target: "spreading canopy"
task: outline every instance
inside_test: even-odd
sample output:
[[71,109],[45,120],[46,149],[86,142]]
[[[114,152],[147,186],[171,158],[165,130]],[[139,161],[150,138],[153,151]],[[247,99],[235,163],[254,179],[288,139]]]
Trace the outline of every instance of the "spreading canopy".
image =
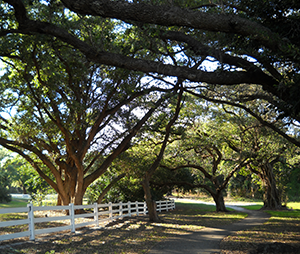
[[[0,145],[23,156],[59,195],[63,204],[67,204],[71,201],[80,204],[87,187],[100,176],[104,174],[115,158],[130,146],[130,141],[151,115],[167,98],[169,89],[165,86],[161,88],[153,82],[142,82],[143,73],[132,73],[123,69],[97,64],[90,61],[81,53],[63,42],[51,37],[34,35],[26,36],[15,34],[2,39],[1,49],[6,53],[3,59],[6,66],[0,80],[2,100],[0,104]],[[89,26],[93,20],[87,19],[79,20],[71,12],[64,15],[74,27],[81,27],[80,39],[102,40],[106,36],[90,37],[94,30]],[[113,36],[119,32],[114,32],[117,22],[110,22],[97,18],[98,26],[94,29],[106,32],[107,36]],[[112,45],[106,46],[118,49],[118,40]],[[46,14],[45,8],[41,13]],[[68,24],[61,22],[64,27]]]
[[[138,1],[88,0],[84,1],[52,0],[5,0],[0,6],[0,54],[1,60],[17,71],[6,77],[7,83],[2,83],[5,92],[13,76],[20,75],[19,70],[24,74],[22,78],[25,82],[16,85],[15,90],[11,90],[13,99],[17,90],[29,116],[28,121],[35,121],[29,110],[40,107],[40,120],[46,115],[63,134],[65,141],[70,137],[66,150],[70,155],[79,160],[77,168],[83,168],[83,159],[105,120],[117,117],[117,110],[125,109],[130,112],[127,102],[132,101],[137,96],[150,93],[147,85],[138,90],[136,86],[121,82],[128,77],[149,75],[158,80],[164,79],[166,83],[158,83],[155,89],[160,91],[173,86],[178,81],[183,84],[183,91],[214,102],[225,103],[241,107],[256,116],[261,117],[260,121],[271,125],[275,122],[294,124],[293,120],[300,121],[299,70],[300,26],[299,15],[300,3],[295,0],[282,1],[278,0],[254,2],[250,0],[216,1],[195,0],[191,1]],[[78,79],[67,81],[73,75],[83,77],[82,72],[86,67],[89,72],[93,66],[112,72],[123,70],[127,74],[118,82],[114,76],[102,81],[114,80],[108,91],[101,85],[100,91],[113,101],[108,111],[104,99],[100,107],[105,110],[97,113],[92,124],[82,126],[81,133],[69,132],[59,123],[60,116],[69,121],[75,131],[79,126],[75,118],[69,119],[68,109],[79,115],[81,111],[73,110],[85,104],[78,100],[75,108],[71,104],[76,102],[76,93],[84,90]],[[56,75],[47,72],[47,63],[53,54],[58,59],[56,68],[63,67],[65,75],[57,71]],[[111,159],[125,149],[131,137],[135,136],[136,130],[131,123],[126,141],[118,143],[114,148],[119,147],[119,151]],[[67,111],[59,102],[62,96],[71,99]],[[101,170],[85,179],[87,184],[81,185],[83,189],[100,174]],[[261,100],[271,114],[261,114],[266,109],[256,108],[257,100]],[[0,141],[9,148],[17,144],[5,137]],[[63,90],[56,77],[61,75],[69,89]],[[79,118],[88,121],[87,115],[91,115],[89,108]],[[2,119],[1,128],[6,131],[10,124]],[[71,76],[66,60],[74,62]],[[2,104],[12,103],[10,96]],[[47,58],[47,62],[39,63],[40,58]],[[91,77],[103,78],[95,72]],[[44,82],[48,79],[54,78],[56,82]],[[123,94],[117,89],[121,83]],[[57,130],[53,129],[51,135],[57,135]],[[38,156],[44,157],[46,152],[41,152]],[[74,143],[79,150],[74,153]],[[40,98],[46,95],[48,99],[40,100]],[[19,54],[28,50],[28,55]],[[99,90],[90,90],[95,95]],[[95,89],[93,80],[90,87]],[[78,72],[73,67],[79,65]],[[88,79],[83,80],[88,85]]]
[[[249,1],[172,1],[172,5],[164,1],[121,1],[98,0],[76,1],[35,1],[5,0],[6,4],[2,4],[2,26],[0,32],[0,36],[5,37],[15,33],[28,34],[44,34],[50,37],[54,37],[70,45],[84,54],[91,62],[125,68],[130,70],[182,78],[195,82],[203,82],[216,85],[257,84],[281,102],[280,109],[296,119],[300,110],[299,101],[299,34],[299,12],[300,4],[294,0],[281,2],[277,0],[257,2]],[[95,16],[122,21],[122,29],[126,32],[132,32],[132,49],[122,51],[115,51],[105,48],[104,44],[109,42],[94,43],[80,38],[80,33],[61,25],[61,21],[64,17],[57,17],[57,10],[64,9],[75,13],[81,18]],[[204,60],[215,61],[218,67],[212,71],[206,70],[203,64]],[[35,5],[41,5],[48,10],[49,18],[40,17]],[[149,55],[156,55],[155,59],[149,60]],[[28,15],[34,9],[36,16]],[[140,54],[140,50],[146,50],[147,54]]]

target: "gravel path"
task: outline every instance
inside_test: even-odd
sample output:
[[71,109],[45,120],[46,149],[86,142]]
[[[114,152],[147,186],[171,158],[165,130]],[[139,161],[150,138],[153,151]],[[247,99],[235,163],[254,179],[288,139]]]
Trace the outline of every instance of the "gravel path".
[[200,231],[187,235],[179,235],[175,238],[171,240],[167,240],[159,243],[151,249],[150,254],[166,254],[170,253],[175,254],[179,253],[192,254],[204,254],[221,253],[219,248],[221,240],[225,237],[232,234],[237,231],[249,229],[250,228],[262,224],[268,220],[269,216],[265,213],[261,211],[256,211],[248,210],[234,205],[230,205],[226,207],[232,208],[236,210],[241,211],[248,213],[248,216],[244,219],[238,222],[234,223],[230,225],[211,228],[207,227]]

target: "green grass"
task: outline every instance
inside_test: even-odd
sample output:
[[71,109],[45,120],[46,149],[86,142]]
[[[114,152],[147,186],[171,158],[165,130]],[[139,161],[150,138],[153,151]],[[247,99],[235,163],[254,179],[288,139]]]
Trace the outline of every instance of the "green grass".
[[232,209],[229,209],[235,212],[225,213],[227,212],[216,212],[216,209],[214,205],[208,205],[199,203],[183,201],[181,200],[176,200],[176,210],[166,214],[166,218],[174,213],[178,216],[184,216],[190,218],[186,222],[191,221],[195,218],[198,218],[204,226],[211,226],[217,224],[221,225],[222,223],[226,224],[231,223],[235,220],[238,220],[246,217],[247,213],[237,212]]
[[[28,203],[27,200],[23,199],[19,199],[13,198],[11,202],[7,203],[0,203],[0,209],[3,208],[13,208],[22,207],[26,207]],[[0,214],[0,221],[7,221],[14,220],[25,219],[27,218],[27,214],[21,213],[13,213],[11,214]]]
[[299,209],[300,211],[300,202],[289,202],[288,204],[287,202],[287,207],[291,209]]
[[0,203],[0,208],[11,208],[22,207],[26,207],[28,203],[28,201],[24,199],[17,199],[13,198],[11,202],[7,203]]
[[280,218],[300,218],[300,210],[294,210],[292,211],[265,211],[268,213],[273,217]]
[[300,202],[292,202],[287,204],[287,207],[292,210],[274,211],[267,211],[272,217],[281,218],[300,218]]
[[252,205],[242,206],[242,207],[249,210],[258,210],[262,208],[263,207],[263,203],[261,202],[258,203],[254,205]]
[[203,211],[214,211],[216,210],[214,205],[209,205],[198,203],[187,201],[180,200],[176,200],[176,205],[180,204],[183,208],[185,208],[189,210],[201,209]]
[[[254,202],[257,204],[255,205],[241,206],[244,208],[251,210],[258,210],[262,208],[263,206],[263,202]],[[300,210],[300,202],[291,202],[287,204],[287,208],[295,210]]]
[[245,202],[249,203],[250,202],[259,203],[263,200],[259,199],[250,198],[242,197],[233,197],[227,198],[226,196],[225,201],[226,202],[231,202],[229,201],[238,202]]

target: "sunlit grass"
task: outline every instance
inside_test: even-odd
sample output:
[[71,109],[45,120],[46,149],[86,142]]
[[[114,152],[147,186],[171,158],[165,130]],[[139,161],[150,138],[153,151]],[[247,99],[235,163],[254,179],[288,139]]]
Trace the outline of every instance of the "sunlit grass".
[[26,207],[28,203],[28,201],[23,199],[17,199],[13,198],[11,202],[7,203],[0,203],[0,208],[9,208],[22,207]]
[[219,213],[215,213],[211,214],[211,213],[203,215],[202,217],[205,217],[219,219],[227,219],[225,218],[232,219],[237,219],[237,220],[245,218],[247,216],[246,213],[227,213],[221,212],[223,213],[217,212]]
[[259,203],[263,201],[261,199],[257,199],[242,197],[226,197],[225,200],[225,202],[239,202],[243,203],[241,202],[249,203],[253,202],[254,203]]
[[174,234],[178,234],[180,235],[184,234],[188,234],[199,231],[205,227],[196,225],[188,224],[184,224],[184,225],[169,223],[154,223],[152,224],[159,227],[163,227],[166,233]]
[[[253,205],[243,206],[241,207],[251,210],[258,210],[262,208],[263,206],[263,202],[254,202],[257,204]],[[300,210],[300,202],[291,202],[287,204],[287,208],[295,210]]]
[[299,209],[300,211],[300,202],[289,202],[288,204],[287,202],[287,207],[291,209]]
[[28,217],[27,214],[28,213],[10,213],[8,214],[0,214],[0,221],[6,221],[15,220],[26,219]]
[[277,218],[300,218],[300,210],[294,210],[290,211],[267,211],[267,213],[269,213],[272,217]]
[[254,205],[252,205],[242,206],[242,207],[249,210],[258,210],[262,208],[263,206],[263,202],[260,202]]

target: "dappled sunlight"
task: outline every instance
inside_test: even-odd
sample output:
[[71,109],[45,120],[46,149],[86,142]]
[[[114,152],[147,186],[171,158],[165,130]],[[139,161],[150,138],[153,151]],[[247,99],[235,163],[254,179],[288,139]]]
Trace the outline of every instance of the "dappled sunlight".
[[241,219],[245,218],[247,214],[245,213],[236,213],[232,214],[231,212],[231,214],[227,213],[209,213],[211,214],[199,215],[199,216],[207,218],[220,219]]
[[[231,222],[236,221],[237,217],[233,212],[228,215],[224,215],[200,209],[196,206],[189,207],[187,204],[183,207],[179,205],[177,209],[159,214],[162,222],[158,223],[150,223],[147,216],[134,216],[130,218],[126,218],[109,223],[105,227],[97,229],[92,229],[89,227],[79,229],[75,235],[69,232],[62,234],[60,238],[55,235],[51,235],[48,240],[43,241],[40,237],[39,240],[43,246],[44,251],[54,250],[60,253],[73,253],[92,252],[96,248],[100,248],[102,253],[140,253],[144,250],[150,249],[155,244],[165,239],[175,239],[179,236],[192,234],[196,232],[200,232],[204,227],[215,225],[221,225],[231,220]],[[33,245],[28,244],[29,247],[26,249],[26,253],[40,253]],[[184,210],[188,211],[187,215]],[[210,213],[214,216],[209,216]]]
[[98,240],[92,240],[92,242],[91,240],[89,244],[91,245],[98,246],[100,245],[98,244],[104,244],[107,242],[103,241],[98,242],[100,241]]
[[152,224],[159,227],[163,227],[168,231],[164,231],[173,234],[188,234],[202,230],[205,227],[201,226],[188,224],[183,225],[168,223],[154,223]]
[[[221,243],[221,247],[224,252],[222,253],[233,253],[234,250],[238,251],[252,249],[256,246],[262,245],[265,246],[269,244],[271,247],[275,243],[279,243],[288,246],[286,247],[295,246],[299,247],[300,239],[300,218],[290,217],[283,217],[286,216],[286,212],[282,212],[282,216],[282,217],[275,216],[270,218],[269,221],[260,226],[256,226],[250,230],[240,231],[234,234],[223,239]],[[230,252],[225,252],[228,250]]]
[[[55,253],[67,254],[88,253],[95,253],[99,250],[103,253],[142,253],[146,252],[159,242],[167,239],[176,241],[181,237],[186,237],[190,238],[194,241],[193,234],[201,232],[204,240],[211,240],[211,236],[210,231],[212,227],[214,232],[218,232],[221,240],[225,229],[220,229],[223,225],[228,225],[241,219],[246,217],[246,213],[234,212],[219,213],[207,210],[205,206],[201,206],[185,204],[179,204],[175,210],[159,213],[160,223],[150,223],[148,216],[137,216],[129,217],[111,222],[101,228],[84,227],[77,230],[75,235],[69,232],[51,235],[45,239],[41,238],[38,239],[40,247],[33,244],[26,243],[21,249],[27,253],[33,253],[33,254],[55,250]],[[299,218],[289,218],[290,228],[290,232],[283,232],[277,229],[281,227],[282,218],[276,216],[264,227],[256,227],[248,231],[241,231],[236,234],[226,238],[226,246],[245,244],[247,246],[257,242],[266,241],[271,242],[281,238],[290,243],[295,243],[299,237]]]
[[54,244],[69,244],[70,243],[68,239],[59,239],[52,242]]
[[127,228],[126,230],[132,230],[137,229],[141,227],[141,224],[130,224]]
[[195,214],[196,213],[186,215],[182,215],[180,210],[176,210],[176,211],[165,214],[161,217],[164,221],[164,222],[168,223],[171,221],[176,220],[176,223],[182,225],[189,225],[189,224],[197,226],[208,227],[214,227],[222,225],[227,225],[239,220],[240,220],[246,217],[248,215],[245,213],[240,213],[234,212],[226,213],[208,212],[208,211]]

